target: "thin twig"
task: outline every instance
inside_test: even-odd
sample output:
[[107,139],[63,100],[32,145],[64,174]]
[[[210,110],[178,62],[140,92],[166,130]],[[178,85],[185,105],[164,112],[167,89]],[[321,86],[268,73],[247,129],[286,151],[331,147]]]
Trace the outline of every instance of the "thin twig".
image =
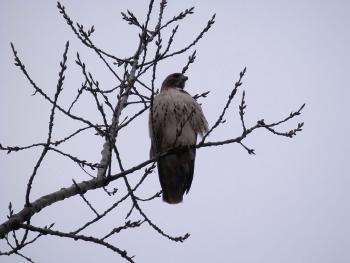
[[205,139],[209,136],[211,132],[221,124],[223,120],[223,118],[233,99],[236,94],[238,87],[242,85],[242,79],[245,74],[246,70],[246,66],[240,73],[239,80],[235,83],[234,87],[229,95],[227,102],[217,120],[215,123],[203,137],[201,141],[201,143],[204,143]]
[[[78,194],[81,196],[83,200],[87,205],[95,214],[96,216],[100,216],[98,212],[96,210],[86,198],[83,193]],[[79,187],[75,180],[74,179],[72,180],[74,184],[77,188]]]
[[31,176],[30,177],[27,186],[26,195],[25,200],[26,206],[30,206],[30,198],[29,200],[30,192],[32,187],[33,181],[42,162],[45,156],[49,149],[49,146],[51,142],[51,139],[54,122],[54,116],[58,97],[63,88],[62,89],[64,79],[65,79],[64,73],[67,67],[66,66],[67,58],[67,54],[69,46],[69,42],[67,41],[66,43],[65,50],[63,54],[63,60],[60,64],[61,69],[59,73],[59,77],[57,85],[56,92],[54,97],[53,104],[51,111],[49,123],[49,129],[48,134],[47,141],[43,150],[35,166]]
[[30,225],[22,224],[19,226],[24,229],[27,229],[31,231],[40,233],[44,235],[49,235],[63,237],[69,238],[75,240],[80,240],[84,241],[101,245],[115,252],[116,252],[123,258],[130,262],[134,262],[131,257],[128,256],[126,251],[118,248],[102,240],[95,237],[82,235],[76,235],[71,233],[67,233],[59,231],[46,228],[41,228]]

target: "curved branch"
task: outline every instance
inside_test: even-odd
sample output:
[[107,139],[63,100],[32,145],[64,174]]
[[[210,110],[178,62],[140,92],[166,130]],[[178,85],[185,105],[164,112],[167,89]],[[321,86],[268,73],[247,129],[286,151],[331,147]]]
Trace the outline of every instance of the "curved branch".
[[101,239],[96,238],[91,236],[80,235],[76,235],[71,233],[67,233],[46,228],[41,228],[30,225],[22,224],[21,223],[20,227],[27,230],[34,232],[37,232],[43,235],[51,235],[55,236],[64,237],[76,240],[81,240],[101,245],[117,253],[128,261],[133,263],[132,257],[128,256],[126,251],[118,248],[108,243]]

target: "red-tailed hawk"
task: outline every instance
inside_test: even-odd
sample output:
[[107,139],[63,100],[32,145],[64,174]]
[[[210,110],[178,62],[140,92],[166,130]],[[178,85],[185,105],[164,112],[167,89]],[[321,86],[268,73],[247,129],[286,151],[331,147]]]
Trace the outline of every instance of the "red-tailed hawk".
[[[185,83],[188,78],[180,73],[175,73],[170,75],[164,80],[159,94],[154,97],[153,104],[153,111],[151,108],[149,119],[149,125],[151,144],[150,157],[152,158],[158,153],[162,153],[168,150],[176,147],[187,146],[196,144],[197,134],[203,135],[208,129],[208,125],[200,106],[184,89]],[[163,193],[163,200],[168,203],[174,204],[179,203],[183,200],[183,195],[189,191],[193,178],[196,149],[189,149],[162,157],[157,162],[159,178]]]

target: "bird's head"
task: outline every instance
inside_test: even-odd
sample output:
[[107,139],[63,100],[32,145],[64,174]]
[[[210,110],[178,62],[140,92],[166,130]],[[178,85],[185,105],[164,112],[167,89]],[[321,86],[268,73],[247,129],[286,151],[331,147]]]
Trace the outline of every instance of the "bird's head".
[[188,78],[188,77],[184,75],[181,73],[173,73],[166,77],[162,84],[161,90],[172,88],[177,88],[184,89],[185,83]]

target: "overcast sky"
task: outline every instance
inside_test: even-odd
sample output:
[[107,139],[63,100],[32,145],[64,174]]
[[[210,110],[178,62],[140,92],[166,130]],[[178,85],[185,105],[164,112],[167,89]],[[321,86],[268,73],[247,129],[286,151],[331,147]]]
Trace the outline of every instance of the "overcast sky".
[[[307,263],[350,262],[350,164],[349,160],[350,38],[350,1],[336,1],[201,1],[189,0],[185,1],[170,1],[164,15],[167,20],[185,8],[196,6],[195,14],[181,23],[174,49],[190,43],[214,12],[217,16],[215,25],[196,48],[198,57],[187,73],[189,79],[186,89],[192,94],[211,90],[210,96],[201,102],[209,123],[213,124],[241,70],[247,66],[242,88],[227,115],[227,123],[209,137],[210,141],[235,137],[241,133],[238,107],[242,89],[246,90],[246,118],[248,127],[263,117],[266,122],[282,119],[305,102],[306,106],[302,115],[282,128],[288,130],[295,127],[298,122],[305,121],[305,129],[293,139],[277,137],[264,131],[259,131],[249,136],[245,143],[256,151],[256,156],[249,156],[240,145],[201,149],[197,155],[195,175],[191,190],[181,205],[169,206],[158,199],[142,206],[150,218],[169,234],[180,235],[189,232],[192,236],[182,244],[173,243],[146,226],[125,232],[111,239],[119,248],[126,249],[136,262],[178,262]],[[67,40],[71,43],[68,55],[68,66],[64,88],[60,103],[67,107],[81,85],[82,79],[79,69],[74,62],[77,50],[103,87],[110,88],[117,83],[94,53],[79,43],[56,9],[56,1],[4,1],[0,2],[0,72],[1,78],[0,99],[0,143],[4,145],[26,145],[45,140],[50,107],[39,95],[31,96],[33,89],[13,62],[10,41],[14,44],[33,79],[49,94],[54,94],[61,57]],[[143,20],[148,6],[148,1],[63,1],[71,18],[89,27],[95,25],[94,42],[100,47],[120,57],[130,56],[136,47],[137,31],[121,20],[120,12],[129,9]],[[22,251],[36,262],[124,262],[119,256],[100,246],[49,237],[45,237]],[[23,207],[27,180],[40,153],[36,150],[11,154],[0,153],[0,222],[6,219],[8,203],[12,201],[16,212]],[[35,181],[32,195],[33,199],[71,184],[73,178],[78,181],[89,179],[78,169],[59,156],[50,153]],[[32,223],[39,226],[56,222],[57,229],[71,231],[93,215],[79,198],[72,198],[46,209],[34,217]],[[126,168],[148,159],[149,144],[146,115],[120,134],[119,142]],[[82,136],[63,149],[98,163],[103,140],[89,136]],[[180,71],[186,62],[189,53],[160,64],[156,82],[158,87],[167,74]],[[100,225],[92,228],[86,233],[101,235],[122,222],[128,207],[124,206]],[[77,125],[58,114],[54,137],[59,139],[75,129]],[[98,120],[94,104],[85,99],[77,107],[77,113]],[[146,198],[160,189],[157,175],[153,174],[139,194]],[[113,201],[97,191],[87,195],[101,212]],[[20,257],[0,257],[0,262],[9,263],[24,262]],[[0,251],[6,250],[5,242],[0,242]],[[140,178],[140,173],[133,175]]]

